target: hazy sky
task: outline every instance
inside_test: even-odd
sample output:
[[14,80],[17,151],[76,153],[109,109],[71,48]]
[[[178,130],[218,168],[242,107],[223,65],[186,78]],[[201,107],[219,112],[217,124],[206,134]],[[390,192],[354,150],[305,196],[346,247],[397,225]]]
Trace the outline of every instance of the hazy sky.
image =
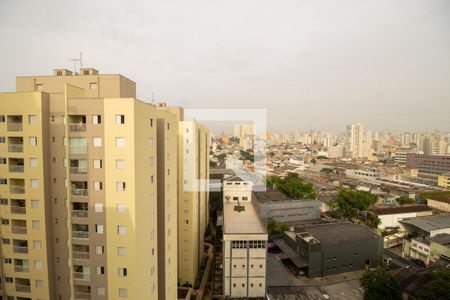
[[54,67],[74,69],[69,59],[83,52],[84,66],[97,68],[101,73],[120,73],[137,82],[138,98],[149,100],[153,91],[155,100],[193,108],[268,108],[268,127],[275,131],[321,129],[336,132],[344,130],[346,123],[361,121],[368,128],[376,130],[390,129],[409,130],[450,130],[450,0],[389,0],[319,1],[315,0],[251,1],[242,0],[170,1],[117,1],[50,1],[0,0],[0,91],[14,91],[16,75],[50,75]]

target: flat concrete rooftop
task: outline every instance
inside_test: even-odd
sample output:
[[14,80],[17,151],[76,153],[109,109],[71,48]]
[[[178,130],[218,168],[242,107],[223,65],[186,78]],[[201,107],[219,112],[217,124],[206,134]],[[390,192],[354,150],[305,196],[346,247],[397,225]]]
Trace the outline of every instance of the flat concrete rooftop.
[[307,232],[316,239],[320,241],[322,245],[327,245],[343,243],[355,241],[365,240],[369,240],[379,238],[379,236],[364,225],[349,223],[327,223],[325,224],[298,226],[295,227],[295,232],[299,233],[303,232]]
[[224,216],[224,228],[223,230],[224,234],[266,234],[267,232],[265,227],[262,223],[252,203],[253,202],[240,202],[240,204],[244,209],[240,211],[235,210],[235,208],[238,204],[237,202],[229,201],[225,201],[223,210]]

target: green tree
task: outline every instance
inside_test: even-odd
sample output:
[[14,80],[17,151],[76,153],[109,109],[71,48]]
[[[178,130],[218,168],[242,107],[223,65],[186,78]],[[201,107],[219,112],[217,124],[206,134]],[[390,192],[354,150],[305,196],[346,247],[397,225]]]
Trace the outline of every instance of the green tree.
[[415,297],[419,300],[426,300],[430,299],[437,300],[444,300],[449,299],[450,283],[450,269],[445,271],[438,271],[432,275],[433,279],[432,281],[422,286],[416,294]]
[[350,221],[354,222],[357,218],[360,211],[363,211],[368,209],[370,205],[374,204],[378,198],[374,195],[372,195],[368,192],[348,189],[341,189],[338,194],[336,199],[336,203],[338,207],[338,210],[342,216]]
[[209,166],[212,167],[217,167],[217,163],[213,161],[210,160],[209,162]]
[[269,218],[267,222],[267,230],[269,235],[280,234],[285,231],[287,231],[290,229],[289,225],[283,223],[279,223],[279,222],[272,218]]
[[317,161],[314,157],[312,160],[311,158],[311,163],[315,165]]
[[396,199],[397,203],[401,205],[410,204],[414,204],[415,202],[415,200],[410,198],[406,196],[401,196],[397,198]]
[[219,165],[223,165],[225,164],[225,160],[227,155],[223,153],[222,153],[218,155],[217,156],[217,160],[218,158]]
[[271,187],[274,185],[282,192],[289,197],[293,199],[315,199],[317,195],[316,195],[313,184],[309,183],[305,183],[302,179],[298,177],[298,174],[294,173],[289,173],[286,177],[282,178],[275,176],[268,178],[267,181],[268,186]]
[[382,265],[374,271],[364,273],[364,274],[361,280],[361,284],[364,290],[364,300],[398,300],[402,299],[401,288],[400,284],[393,274],[387,271],[386,266]]

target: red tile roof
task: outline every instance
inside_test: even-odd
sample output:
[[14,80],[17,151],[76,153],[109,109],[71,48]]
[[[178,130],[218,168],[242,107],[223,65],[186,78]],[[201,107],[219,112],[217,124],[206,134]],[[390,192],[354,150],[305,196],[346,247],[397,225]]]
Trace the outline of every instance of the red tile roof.
[[429,207],[425,205],[403,205],[405,206],[395,207],[375,207],[371,209],[372,212],[377,215],[402,214],[401,213],[421,212],[426,211],[431,211],[433,210]]

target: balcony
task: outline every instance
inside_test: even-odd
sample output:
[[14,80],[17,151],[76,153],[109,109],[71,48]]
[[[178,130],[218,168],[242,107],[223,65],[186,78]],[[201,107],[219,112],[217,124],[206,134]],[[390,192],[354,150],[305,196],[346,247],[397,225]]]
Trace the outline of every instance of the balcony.
[[10,131],[22,131],[23,129],[23,119],[21,115],[15,115],[13,116],[8,116],[7,119],[7,130]]
[[87,174],[88,169],[87,166],[87,160],[72,160],[74,159],[70,160],[70,174]]
[[12,214],[26,214],[26,205],[25,200],[21,199],[11,199],[11,205],[10,210]]
[[75,239],[88,239],[89,237],[89,226],[86,224],[72,224],[72,237]]
[[87,218],[88,216],[88,203],[74,202],[72,204],[72,217],[77,218]]
[[89,286],[76,285],[74,286],[75,290],[75,299],[91,299],[91,287]]
[[8,137],[8,152],[16,153],[17,152],[23,152],[23,138],[21,137]]
[[86,116],[84,115],[70,115],[68,116],[69,130],[71,132],[85,132],[86,130]]
[[24,159],[22,158],[9,158],[9,172],[18,173],[23,173],[24,171]]
[[31,291],[30,281],[29,279],[19,278],[15,278],[15,287],[17,292],[25,292],[30,293]]
[[27,228],[26,221],[24,220],[14,220],[13,218],[11,226],[11,230],[13,234],[27,234]]
[[21,240],[13,239],[13,252],[16,253],[27,254],[28,252],[28,241],[26,240]]
[[74,265],[74,270],[73,275],[75,279],[86,280],[90,280],[90,267],[88,266],[78,265]]
[[14,259],[14,271],[16,272],[29,273],[29,262],[28,260],[18,259]]
[[89,259],[89,246],[87,245],[73,244],[72,248],[73,250],[72,254],[74,259]]
[[84,197],[88,196],[88,185],[86,181],[72,181],[71,184],[71,195],[74,196],[80,196]]
[[25,192],[25,184],[24,179],[10,179],[10,193],[13,194],[24,194]]
[[86,124],[69,124],[69,131],[72,132],[85,132],[86,130]]
[[76,137],[70,137],[69,140],[69,148],[70,154],[86,154],[87,152],[87,142],[86,138]]

